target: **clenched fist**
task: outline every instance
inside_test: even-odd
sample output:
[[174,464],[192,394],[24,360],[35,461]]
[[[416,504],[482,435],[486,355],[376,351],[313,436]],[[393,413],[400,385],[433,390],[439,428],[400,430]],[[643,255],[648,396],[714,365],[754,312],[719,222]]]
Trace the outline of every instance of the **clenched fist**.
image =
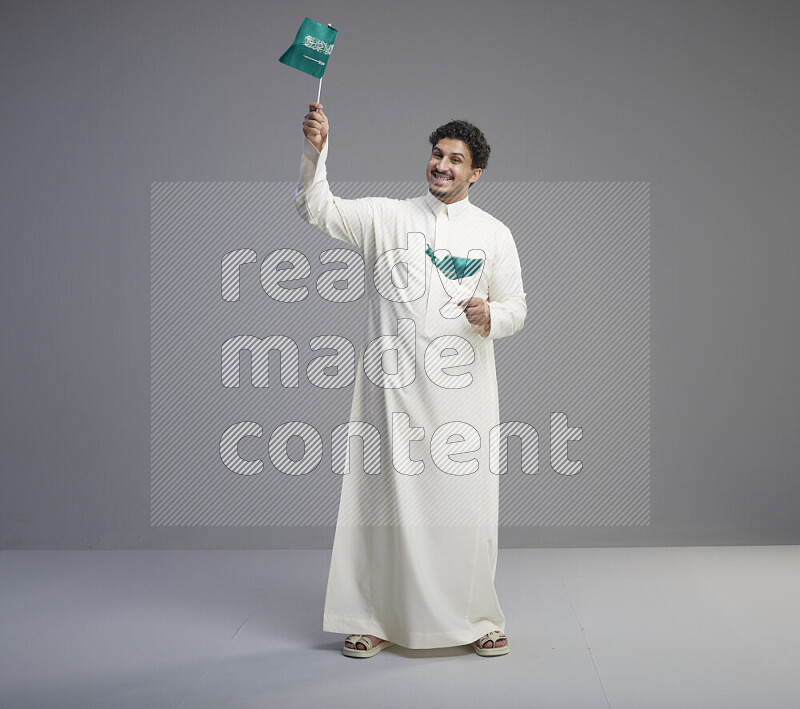
[[491,316],[488,302],[478,297],[470,298],[459,301],[458,305],[466,304],[464,311],[468,321],[473,325],[482,326],[489,328],[491,324]]
[[322,111],[323,106],[319,103],[314,103],[309,105],[309,112],[305,115],[303,123],[303,131],[305,135],[320,153],[328,136],[329,124],[327,116]]

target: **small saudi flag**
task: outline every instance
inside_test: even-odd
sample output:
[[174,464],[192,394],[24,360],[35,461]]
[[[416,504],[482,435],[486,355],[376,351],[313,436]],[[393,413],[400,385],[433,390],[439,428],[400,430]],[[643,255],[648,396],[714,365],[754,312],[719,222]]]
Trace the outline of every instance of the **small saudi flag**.
[[297,69],[314,77],[321,79],[325,71],[338,31],[330,25],[326,26],[305,17],[292,45],[280,58],[280,62]]
[[459,280],[473,275],[478,272],[484,259],[473,259],[462,257],[458,257],[448,256],[441,259],[436,257],[432,248],[426,243],[425,253],[429,256],[434,265],[446,276],[452,280],[458,279]]

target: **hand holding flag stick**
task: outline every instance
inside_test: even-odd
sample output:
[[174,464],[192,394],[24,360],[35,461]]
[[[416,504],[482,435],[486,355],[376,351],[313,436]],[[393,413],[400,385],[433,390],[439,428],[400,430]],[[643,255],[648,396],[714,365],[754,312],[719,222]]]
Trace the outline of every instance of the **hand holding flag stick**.
[[322,78],[328,62],[338,31],[330,25],[325,26],[306,17],[298,31],[292,46],[279,58],[280,62],[304,72],[319,79],[317,102],[318,104],[320,99]]
[[303,122],[303,131],[305,135],[318,151],[321,152],[328,134],[329,126],[328,118],[324,115],[321,103],[309,104],[309,113],[307,113]]

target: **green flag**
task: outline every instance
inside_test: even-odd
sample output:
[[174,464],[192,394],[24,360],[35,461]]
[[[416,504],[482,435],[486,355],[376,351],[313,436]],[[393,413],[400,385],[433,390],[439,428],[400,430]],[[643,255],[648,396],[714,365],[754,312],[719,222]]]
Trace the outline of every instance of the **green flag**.
[[304,72],[316,78],[322,78],[338,32],[334,27],[323,25],[306,17],[298,31],[292,46],[279,58],[280,62]]
[[471,259],[463,257],[454,257],[448,256],[442,259],[438,259],[435,255],[433,250],[426,242],[426,247],[425,251],[435,266],[446,276],[451,280],[460,279],[474,275],[481,267],[483,259]]

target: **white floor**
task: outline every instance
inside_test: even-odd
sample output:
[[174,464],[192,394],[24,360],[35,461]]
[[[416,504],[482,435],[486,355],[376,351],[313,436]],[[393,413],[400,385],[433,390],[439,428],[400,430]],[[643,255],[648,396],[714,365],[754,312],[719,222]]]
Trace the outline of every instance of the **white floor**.
[[500,549],[496,585],[506,619],[511,654],[481,659],[467,647],[415,651],[395,646],[368,660],[348,659],[339,652],[345,637],[321,632],[321,617],[330,551],[0,551],[0,708],[47,709],[321,707],[489,707],[638,708],[720,708],[797,709],[800,705],[800,546],[578,549]]

